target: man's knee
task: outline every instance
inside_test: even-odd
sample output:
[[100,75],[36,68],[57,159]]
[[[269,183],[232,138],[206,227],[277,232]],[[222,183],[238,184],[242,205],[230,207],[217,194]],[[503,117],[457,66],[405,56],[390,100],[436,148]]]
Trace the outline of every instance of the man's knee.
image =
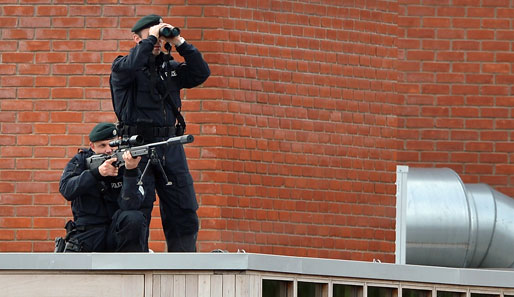
[[146,237],[147,231],[147,225],[145,216],[141,211],[133,210],[129,210],[127,211],[121,211],[113,218],[114,222],[112,232],[112,238],[110,242],[112,251],[120,252],[142,252],[147,251]]
[[142,212],[137,210],[129,210],[125,211],[122,211],[118,216],[118,229],[125,229],[127,228],[133,230],[141,229],[146,227],[146,219]]

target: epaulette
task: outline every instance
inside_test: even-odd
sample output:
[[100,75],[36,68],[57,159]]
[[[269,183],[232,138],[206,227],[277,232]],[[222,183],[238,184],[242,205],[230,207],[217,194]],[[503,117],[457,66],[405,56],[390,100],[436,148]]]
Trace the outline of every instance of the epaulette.
[[88,148],[79,148],[77,152],[78,153],[85,153],[90,149]]

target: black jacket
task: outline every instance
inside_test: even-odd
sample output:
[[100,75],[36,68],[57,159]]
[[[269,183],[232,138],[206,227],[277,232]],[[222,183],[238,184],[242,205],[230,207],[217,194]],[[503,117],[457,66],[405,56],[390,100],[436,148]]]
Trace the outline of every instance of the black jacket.
[[[157,39],[153,36],[149,36],[133,48],[127,56],[118,56],[112,64],[112,70],[110,81],[114,108],[119,121],[123,124],[134,126],[143,124],[156,127],[175,126],[175,115],[173,114],[170,100],[173,100],[176,107],[181,108],[180,89],[196,87],[205,81],[210,75],[210,69],[199,51],[192,45],[185,42],[176,49],[179,54],[184,57],[185,63],[178,63],[169,55],[159,54],[156,58],[152,54],[153,47]],[[171,95],[171,99],[166,97],[167,92]]]
[[125,170],[125,167],[121,167],[119,171],[119,175],[115,177],[102,177],[97,168],[92,170],[86,169],[86,159],[95,153],[90,149],[80,152],[71,159],[66,166],[61,177],[59,187],[60,192],[66,200],[71,201],[72,210],[75,223],[79,226],[84,225],[109,224],[113,215],[118,209],[125,210],[135,210],[140,209],[143,199],[143,189],[136,184],[140,175],[139,169]]

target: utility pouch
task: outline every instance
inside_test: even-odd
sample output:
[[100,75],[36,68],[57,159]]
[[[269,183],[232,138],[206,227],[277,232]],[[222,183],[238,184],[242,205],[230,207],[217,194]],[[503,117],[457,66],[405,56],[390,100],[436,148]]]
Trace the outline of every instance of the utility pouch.
[[180,136],[184,135],[185,131],[185,122],[180,122],[180,121],[176,124],[175,129],[175,134],[176,136]]
[[82,250],[82,246],[79,241],[75,238],[73,238],[66,242],[64,252],[81,252]]
[[66,236],[64,237],[56,237],[54,243],[55,244],[54,249],[54,253],[60,253],[65,252],[67,244],[71,235],[77,231],[76,228],[75,222],[71,220],[69,220],[64,227],[66,231]]
[[57,237],[56,236],[55,241],[54,253],[60,253],[64,252],[65,248],[65,239],[62,237]]

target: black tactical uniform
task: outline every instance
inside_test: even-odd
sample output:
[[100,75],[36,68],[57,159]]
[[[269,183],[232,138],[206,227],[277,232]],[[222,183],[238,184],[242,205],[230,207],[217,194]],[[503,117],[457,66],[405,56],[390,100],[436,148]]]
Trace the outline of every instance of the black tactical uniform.
[[[114,107],[120,124],[121,133],[128,136],[137,135],[143,136],[146,143],[162,141],[176,135],[177,108],[179,111],[181,106],[180,89],[185,88],[193,88],[204,82],[211,73],[201,54],[193,45],[184,42],[175,49],[185,59],[185,63],[177,63],[171,56],[161,53],[156,57],[151,52],[158,38],[150,35],[134,47],[127,56],[120,56],[113,61],[110,81]],[[156,150],[169,183],[167,186],[161,173],[153,164],[145,173],[143,180],[146,195],[144,203],[149,225],[153,203],[156,199],[155,189],[158,193],[161,218],[169,251],[196,251],[196,240],[199,224],[196,212],[198,206],[193,185],[193,180],[189,171],[184,150],[182,144]],[[161,18],[157,16],[147,16],[135,25],[134,32],[158,24]],[[149,161],[148,157],[144,157],[138,165],[142,171]]]
[[126,170],[122,166],[117,177],[104,177],[100,175],[98,168],[89,170],[86,166],[86,159],[95,153],[91,150],[82,150],[70,160],[64,170],[60,180],[59,190],[66,200],[70,201],[73,215],[73,222],[68,222],[67,227],[68,234],[65,252],[141,252],[148,251],[145,242],[147,226],[145,216],[140,209],[142,204],[144,191],[137,183],[140,173],[139,169]]

